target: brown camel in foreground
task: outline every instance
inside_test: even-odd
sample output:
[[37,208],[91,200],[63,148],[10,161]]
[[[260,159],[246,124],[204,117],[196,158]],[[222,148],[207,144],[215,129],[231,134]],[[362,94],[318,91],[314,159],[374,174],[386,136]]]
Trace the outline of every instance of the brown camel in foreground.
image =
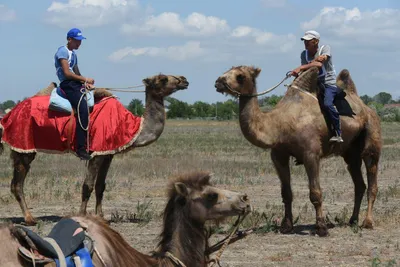
[[[179,176],[171,181],[168,191],[169,198],[164,211],[163,220],[163,227],[157,249],[151,256],[140,253],[129,245],[118,232],[114,231],[103,219],[94,216],[78,217],[71,217],[76,221],[83,223],[87,228],[88,235],[95,241],[94,245],[98,250],[106,266],[142,267],[149,266],[184,266],[175,263],[171,258],[176,258],[188,267],[207,267],[208,256],[206,252],[208,245],[208,236],[205,226],[205,222],[211,220],[220,220],[232,216],[247,214],[251,209],[247,195],[213,187],[210,183],[210,174],[202,172]],[[31,266],[18,256],[17,250],[20,245],[16,237],[13,225],[0,227],[0,266]],[[95,253],[93,259],[94,266],[104,266]],[[56,266],[53,263],[44,266]]]
[[344,89],[347,94],[346,98],[356,115],[352,118],[341,116],[341,121],[344,143],[329,143],[330,133],[316,97],[318,92],[317,81],[318,68],[313,68],[303,73],[290,85],[285,95],[275,108],[269,112],[262,112],[259,107],[258,100],[253,95],[257,93],[256,86],[256,79],[261,69],[248,66],[241,66],[231,68],[216,80],[215,86],[218,92],[225,93],[239,98],[240,113],[239,118],[241,130],[247,140],[258,147],[271,149],[271,157],[281,183],[281,193],[286,211],[280,229],[281,233],[290,233],[293,229],[292,200],[293,202],[289,162],[291,156],[303,163],[309,180],[310,199],[316,210],[316,233],[320,236],[326,236],[328,232],[322,209],[322,195],[319,178],[320,160],[331,155],[342,156],[354,183],[354,208],[349,224],[357,223],[362,199],[366,189],[362,174],[361,167],[363,160],[366,168],[368,184],[368,207],[366,217],[361,226],[372,229],[373,225],[372,212],[378,189],[377,182],[378,163],[382,146],[380,120],[376,113],[362,102],[357,93],[356,88],[348,71],[344,70],[338,75],[337,82],[338,86]]
[[[163,131],[166,117],[164,106],[164,98],[179,90],[186,89],[189,84],[185,77],[181,76],[166,75],[160,74],[144,79],[143,82],[146,87],[146,97],[145,112],[142,119],[144,119],[141,132],[133,144],[121,152],[126,152],[133,148],[146,146],[156,141],[160,136]],[[113,154],[109,155],[98,155],[94,157],[89,161],[82,189],[82,201],[80,209],[80,214],[85,216],[88,201],[94,188],[96,193],[96,206],[95,210],[96,214],[103,216],[102,205],[103,194],[105,189],[105,181],[107,173],[113,158]],[[11,184],[11,191],[19,203],[23,213],[25,221],[27,225],[34,225],[36,221],[28,209],[23,191],[25,178],[29,171],[31,162],[35,159],[36,153],[20,153],[12,150],[11,157],[13,161],[14,171],[13,178]],[[52,91],[47,88],[37,94],[42,96],[44,92],[50,93]],[[3,133],[0,128],[0,140]],[[0,148],[2,151],[2,143]]]

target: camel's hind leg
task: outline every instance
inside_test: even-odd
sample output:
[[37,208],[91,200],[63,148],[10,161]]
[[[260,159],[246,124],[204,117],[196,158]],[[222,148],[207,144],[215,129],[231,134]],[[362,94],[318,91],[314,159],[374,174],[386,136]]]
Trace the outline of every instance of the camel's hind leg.
[[380,157],[382,145],[381,133],[381,129],[379,123],[379,118],[375,117],[370,118],[370,125],[367,129],[364,148],[362,154],[362,158],[364,162],[366,168],[368,184],[367,194],[368,200],[368,205],[366,217],[363,222],[363,228],[373,229],[373,214],[372,216],[374,202],[375,202],[378,191],[377,179],[378,169],[378,165]]
[[285,216],[281,224],[280,228],[280,232],[284,234],[289,233],[293,231],[293,225],[292,204],[293,198],[291,186],[291,181],[289,163],[289,155],[273,149],[271,152],[271,158],[272,160],[278,175],[281,182],[281,194],[285,208]]
[[354,184],[354,193],[355,195],[354,200],[354,204],[353,213],[350,219],[349,224],[351,225],[357,223],[359,218],[359,213],[361,204],[366,188],[361,169],[362,161],[361,157],[360,150],[353,151],[355,153],[349,152],[344,155],[344,159],[347,164],[347,168],[350,174]]
[[20,206],[24,215],[24,218],[27,225],[35,225],[36,221],[33,217],[28,209],[25,199],[24,192],[24,182],[27,175],[29,171],[31,162],[34,160],[36,153],[19,153],[12,150],[11,156],[13,160],[14,169],[13,178],[11,184],[11,191],[14,195]]
[[80,215],[86,215],[87,209],[87,205],[90,198],[92,192],[94,188],[94,184],[96,179],[99,172],[100,166],[101,166],[104,159],[104,156],[95,156],[95,157],[89,160],[88,166],[86,171],[85,178],[84,182],[82,186],[82,200],[80,210]]
[[363,222],[363,227],[365,228],[372,229],[373,227],[373,206],[376,199],[377,194],[378,190],[377,180],[378,166],[379,158],[379,154],[371,154],[363,157],[367,172],[368,188],[367,193],[368,201],[368,205],[366,217]]
[[109,156],[105,156],[103,161],[99,169],[99,171],[97,177],[95,186],[96,198],[96,214],[101,215],[99,216],[103,217],[102,202],[104,191],[106,187],[105,182],[106,177],[111,163],[113,158],[113,155],[107,155]]

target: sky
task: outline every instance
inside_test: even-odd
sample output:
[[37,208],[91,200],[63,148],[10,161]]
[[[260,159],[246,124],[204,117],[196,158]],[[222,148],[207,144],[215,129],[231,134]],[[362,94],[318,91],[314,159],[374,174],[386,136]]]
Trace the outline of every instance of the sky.
[[[184,76],[190,81],[189,89],[175,93],[173,97],[189,103],[200,101],[211,103],[229,100],[227,96],[217,93],[214,87],[215,80],[224,72],[236,65],[252,65],[262,69],[258,79],[258,92],[279,82],[287,72],[300,65],[300,54],[305,46],[300,39],[306,30],[317,30],[321,36],[320,44],[331,45],[333,62],[338,73],[345,68],[350,71],[360,95],[367,94],[371,96],[383,91],[391,93],[394,99],[400,98],[400,54],[399,50],[400,32],[400,0],[365,0],[361,1],[325,0],[292,1],[288,0],[167,0],[60,0],[54,1],[0,0],[0,49],[1,53],[0,76],[1,86],[0,103],[10,99],[16,101],[33,95],[53,81],[58,82],[55,70],[53,57],[58,47],[66,44],[66,33],[70,28],[79,27],[86,38],[77,52],[81,74],[93,78],[97,87],[121,87],[139,85],[144,78],[161,73]],[[144,99],[144,94],[120,93],[115,93],[123,104],[128,104],[132,98]],[[286,88],[282,85],[272,93],[280,95],[284,94]]]

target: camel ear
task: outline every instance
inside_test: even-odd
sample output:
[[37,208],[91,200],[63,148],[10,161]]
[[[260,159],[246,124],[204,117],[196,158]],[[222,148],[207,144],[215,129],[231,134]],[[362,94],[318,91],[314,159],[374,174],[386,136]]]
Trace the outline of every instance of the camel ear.
[[180,182],[176,182],[174,185],[176,192],[183,197],[187,197],[189,194],[189,190],[185,184]]
[[261,69],[257,67],[258,68],[254,68],[253,71],[253,76],[254,78],[258,77],[258,76],[261,71]]
[[151,80],[148,78],[144,79],[142,81],[145,86],[150,86]]

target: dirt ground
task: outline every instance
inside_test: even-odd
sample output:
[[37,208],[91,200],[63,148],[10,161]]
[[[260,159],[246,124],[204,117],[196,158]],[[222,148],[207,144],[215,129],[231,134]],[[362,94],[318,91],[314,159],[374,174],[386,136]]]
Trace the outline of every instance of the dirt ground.
[[[243,138],[236,122],[210,122],[168,121],[164,133],[156,143],[128,154],[115,157],[107,179],[107,187],[104,199],[105,218],[112,221],[111,226],[122,234],[132,246],[142,252],[147,253],[155,248],[161,228],[161,214],[165,201],[165,186],[170,176],[183,171],[198,170],[208,170],[214,174],[214,182],[221,187],[245,192],[249,195],[256,212],[263,212],[278,222],[284,216],[280,192],[280,183],[274,171],[268,152],[254,147]],[[315,215],[314,209],[308,198],[307,178],[302,167],[292,165],[292,187],[294,196],[293,211],[297,221],[294,234],[283,235],[274,231],[253,234],[229,246],[222,256],[222,266],[396,266],[400,266],[400,175],[398,171],[400,164],[400,124],[384,124],[383,128],[385,144],[380,165],[379,178],[379,194],[374,208],[375,228],[370,230],[347,226],[343,223],[350,218],[353,205],[353,185],[342,158],[330,158],[323,161],[321,168],[321,184],[324,194],[324,212],[336,226],[329,230],[329,237],[321,238],[313,234]],[[62,216],[77,213],[80,203],[80,193],[85,165],[72,155],[56,155],[38,154],[26,181],[25,194],[33,215],[39,219],[38,225],[32,228],[44,236]],[[11,163],[7,152],[0,156],[0,221],[23,222],[19,206],[9,190],[12,174]],[[126,219],[134,214],[148,217],[150,222],[140,224],[130,222]],[[93,212],[95,197],[93,193],[89,206],[89,212]],[[361,221],[365,216],[366,196],[362,204]],[[225,236],[217,233],[211,240],[211,244]],[[143,204],[148,205],[143,211]]]

